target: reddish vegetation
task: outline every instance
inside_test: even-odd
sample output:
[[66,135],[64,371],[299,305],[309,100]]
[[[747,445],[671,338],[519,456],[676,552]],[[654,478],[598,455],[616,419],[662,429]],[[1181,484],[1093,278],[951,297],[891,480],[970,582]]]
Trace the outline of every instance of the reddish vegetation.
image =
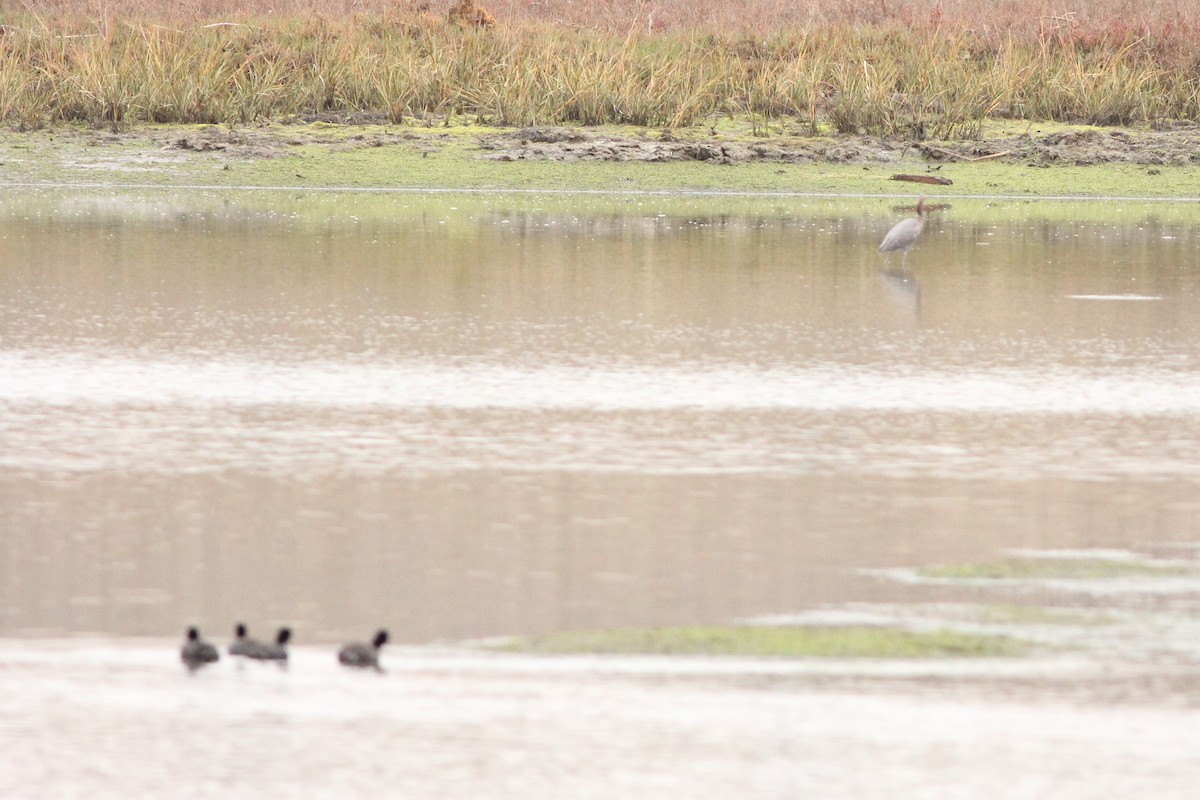
[[0,17],[33,13],[47,20],[80,17],[97,20],[136,19],[175,22],[226,21],[258,17],[432,14],[460,24],[490,27],[500,18],[508,25],[535,22],[606,31],[639,32],[689,31],[757,37],[788,30],[849,26],[901,29],[908,32],[967,33],[990,46],[1009,39],[1088,51],[1134,45],[1176,65],[1200,63],[1200,0],[1146,0],[1132,5],[1128,0],[1078,0],[1065,6],[1056,0],[814,0],[805,4],[790,0],[729,0],[683,3],[673,0],[491,0],[488,10],[469,0],[38,0],[0,0]]
[[572,26],[604,29],[691,30],[762,35],[782,29],[826,25],[898,25],[906,28],[968,30],[985,37],[1012,33],[1018,37],[1068,41],[1084,47],[1149,38],[1200,43],[1200,0],[1146,0],[1133,5],[1126,0],[1079,0],[1065,4],[1051,0],[814,0],[805,4],[789,0],[724,0],[712,3],[665,0],[537,0],[491,0],[489,13],[468,0],[205,0],[9,0],[0,0],[0,14],[32,12],[45,16],[74,15],[115,18],[204,19],[273,16],[408,13],[445,9],[458,20],[460,7],[472,21],[496,17],[512,23],[528,21],[555,22]]
[[495,20],[488,10],[475,4],[474,0],[458,0],[457,4],[451,7],[448,13],[448,20],[452,23],[469,27],[491,28],[495,26]]

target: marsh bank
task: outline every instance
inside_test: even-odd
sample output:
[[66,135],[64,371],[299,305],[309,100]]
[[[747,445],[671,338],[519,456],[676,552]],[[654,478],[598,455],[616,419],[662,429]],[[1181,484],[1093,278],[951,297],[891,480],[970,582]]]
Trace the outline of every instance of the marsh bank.
[[[705,126],[676,130],[623,127],[550,127],[511,129],[453,125],[392,125],[368,114],[286,124],[178,126],[140,125],[113,130],[64,125],[39,131],[0,131],[0,186],[41,185],[330,188],[376,190],[548,190],[565,191],[888,195],[1193,198],[1200,192],[1200,126],[1185,123],[1163,130],[1006,122],[993,123],[983,139],[951,142],[913,141],[862,136],[805,137],[784,127],[771,136],[754,136],[746,125]],[[931,184],[894,180],[897,174],[929,178]]]

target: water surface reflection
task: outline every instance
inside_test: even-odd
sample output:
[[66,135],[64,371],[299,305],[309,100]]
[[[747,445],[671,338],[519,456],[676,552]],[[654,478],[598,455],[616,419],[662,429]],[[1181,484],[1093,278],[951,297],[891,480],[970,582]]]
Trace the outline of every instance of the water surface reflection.
[[939,588],[888,585],[860,569],[989,558],[1008,547],[1115,547],[1149,551],[1197,540],[1200,439],[1200,334],[1196,304],[1200,232],[1180,207],[960,202],[932,217],[904,272],[886,269],[874,248],[894,218],[885,201],[551,198],[232,194],[184,196],[35,194],[0,204],[0,497],[8,529],[0,549],[0,632],[162,634],[189,620],[218,632],[239,618],[294,625],[302,641],[337,641],[383,624],[407,642],[579,627],[725,621],[843,602],[946,596]]

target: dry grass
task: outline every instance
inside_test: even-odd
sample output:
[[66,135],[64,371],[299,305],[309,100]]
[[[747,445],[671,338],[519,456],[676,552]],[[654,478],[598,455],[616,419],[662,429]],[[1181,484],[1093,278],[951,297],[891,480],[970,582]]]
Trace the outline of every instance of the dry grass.
[[748,117],[761,133],[785,121],[807,130],[941,138],[972,136],[989,115],[1114,124],[1200,118],[1200,0],[1174,4],[1153,0],[1134,8],[1116,0],[1098,0],[1066,10],[1038,2],[912,2],[821,0],[811,4],[740,0],[715,4],[622,0],[607,2],[492,0],[485,9],[467,0],[387,3],[380,0],[109,0],[0,1],[0,120],[29,127],[75,120],[116,126],[129,121],[228,122],[358,111],[382,112],[395,121],[465,118],[501,125],[618,123],[676,128],[727,115]]

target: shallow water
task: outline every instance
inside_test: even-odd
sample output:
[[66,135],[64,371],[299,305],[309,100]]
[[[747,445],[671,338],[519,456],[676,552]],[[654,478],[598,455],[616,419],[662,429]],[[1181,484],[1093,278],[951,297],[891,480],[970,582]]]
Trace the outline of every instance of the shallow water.
[[[928,663],[893,669],[881,665],[646,659],[534,659],[400,650],[389,655],[387,675],[339,673],[329,652],[296,647],[287,673],[272,666],[219,664],[192,677],[164,665],[162,641],[0,643],[0,670],[22,690],[5,692],[5,746],[0,752],[0,795],[16,797],[133,797],[343,797],[353,793],[449,797],[727,797],[952,798],[968,793],[997,798],[1190,797],[1200,772],[1188,731],[1196,709],[1043,698],[1036,702],[956,685],[955,670]],[[1087,668],[1069,661],[1042,664],[1038,669],[1068,682],[1088,679]],[[1137,671],[1107,675],[1110,682],[1138,680]],[[998,669],[1018,677],[1026,670]],[[902,692],[894,682],[912,680]]]
[[[358,784],[364,771],[421,794],[509,797],[527,788],[557,796],[726,796],[739,784],[754,796],[791,796],[839,785],[822,796],[957,796],[987,785],[989,797],[1181,797],[1196,771],[1168,741],[1194,723],[1195,691],[1180,677],[1197,662],[1198,584],[1187,576],[1106,581],[939,581],[919,578],[917,567],[1064,550],[1195,567],[1200,539],[1200,230],[1193,209],[1177,204],[959,202],[936,213],[904,265],[873,252],[887,227],[908,212],[882,200],[220,193],[32,193],[0,197],[0,557],[0,689],[28,713],[7,731],[10,764],[45,796],[170,796],[172,776],[199,761],[198,792],[234,796],[244,790],[227,735],[245,722],[274,743],[255,758],[276,797]],[[431,656],[429,643],[580,628],[794,618],[884,608],[891,624],[978,626],[958,605],[1083,608],[1107,621],[1018,629],[1049,648],[1064,647],[1110,686],[1080,707],[1059,667],[1035,659],[1045,692],[992,664],[961,707],[924,674],[866,688],[804,680],[748,689],[745,678],[696,679],[657,701],[661,677],[625,679],[621,660],[560,677],[546,661]],[[298,664],[285,674],[218,669],[189,681],[177,664],[178,633],[193,622],[221,641],[240,618],[260,634],[289,623],[300,641]],[[366,636],[381,624],[414,649],[382,683],[365,684],[326,667],[315,646]],[[135,743],[154,730],[154,758],[130,763],[132,749],[91,754],[93,728]],[[1137,747],[1153,769],[1113,771],[1120,747]],[[371,736],[332,744],[374,708]],[[968,716],[988,760],[958,742]],[[89,765],[67,776],[53,766],[56,752]],[[994,787],[1023,763],[1029,781]],[[69,664],[43,670],[59,647]]]

